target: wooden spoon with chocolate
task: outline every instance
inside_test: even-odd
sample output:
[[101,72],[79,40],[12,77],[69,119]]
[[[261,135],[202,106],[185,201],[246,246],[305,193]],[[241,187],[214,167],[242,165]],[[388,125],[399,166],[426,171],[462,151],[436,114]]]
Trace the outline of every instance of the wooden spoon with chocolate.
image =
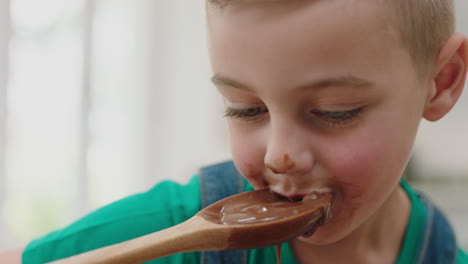
[[120,243],[112,245],[53,262],[55,264],[74,264],[141,263],[154,259],[178,253],[194,251],[227,250],[257,248],[276,245],[302,235],[311,235],[319,226],[328,222],[331,216],[331,206],[334,196],[330,193],[320,193],[314,192],[307,195],[300,201],[291,201],[266,189],[238,194],[221,200],[203,209],[194,216],[181,224],[153,233]]

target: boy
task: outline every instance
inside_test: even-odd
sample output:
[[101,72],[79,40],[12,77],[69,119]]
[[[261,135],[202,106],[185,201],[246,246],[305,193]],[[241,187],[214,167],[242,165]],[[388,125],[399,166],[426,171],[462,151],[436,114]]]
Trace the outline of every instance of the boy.
[[[309,238],[299,237],[285,245],[282,263],[468,263],[468,256],[455,246],[447,247],[449,240],[443,240],[438,247],[430,247],[429,257],[421,248],[425,245],[432,208],[400,178],[408,161],[421,118],[433,121],[440,119],[454,106],[463,89],[468,66],[468,41],[462,34],[454,33],[452,2],[447,0],[214,0],[207,3],[207,16],[210,54],[214,75],[212,79],[224,99],[234,162],[238,170],[254,188],[267,188],[290,199],[298,199],[312,191],[332,191],[335,196],[332,220]],[[23,253],[23,263],[42,263],[132,238],[182,222],[200,209],[200,187],[197,180],[193,180],[183,188],[167,181],[147,193],[130,197],[99,210],[72,225],[33,242]],[[271,248],[250,250],[248,263],[273,263],[274,257]],[[150,263],[199,263],[199,253],[188,253],[157,260]],[[450,227],[445,223],[436,233],[450,234]],[[149,207],[148,201],[157,201]]]

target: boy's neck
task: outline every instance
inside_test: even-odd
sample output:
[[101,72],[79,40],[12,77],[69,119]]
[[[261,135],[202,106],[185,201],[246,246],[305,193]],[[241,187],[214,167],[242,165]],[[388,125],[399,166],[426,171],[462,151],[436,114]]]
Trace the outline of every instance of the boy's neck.
[[410,214],[411,204],[408,197],[403,189],[398,185],[380,209],[366,222],[342,240],[332,244],[321,246],[313,246],[297,239],[291,242],[291,246],[295,255],[300,264],[314,263],[319,263],[323,264],[332,263],[357,263],[361,264],[370,263],[395,263],[399,255]]

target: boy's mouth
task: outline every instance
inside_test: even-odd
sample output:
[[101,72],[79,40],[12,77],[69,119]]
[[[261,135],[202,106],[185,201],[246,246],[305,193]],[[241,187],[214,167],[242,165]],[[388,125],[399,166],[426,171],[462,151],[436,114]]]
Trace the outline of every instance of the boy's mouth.
[[302,193],[288,193],[279,191],[274,188],[270,188],[272,192],[289,200],[293,202],[298,202],[303,200],[305,196],[306,196],[311,193],[326,194],[334,194],[334,192],[329,188],[314,188],[306,192]]
[[299,194],[298,195],[294,195],[287,197],[286,198],[291,201],[294,202],[302,201],[305,195]]

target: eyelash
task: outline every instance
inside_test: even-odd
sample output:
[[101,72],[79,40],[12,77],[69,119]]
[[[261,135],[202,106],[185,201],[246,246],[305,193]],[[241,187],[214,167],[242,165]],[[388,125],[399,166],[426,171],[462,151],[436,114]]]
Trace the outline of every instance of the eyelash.
[[[315,117],[312,117],[328,123],[327,125],[334,127],[335,126],[345,125],[350,122],[351,122],[356,118],[362,113],[364,107],[360,107],[352,110],[344,111],[326,111],[312,110],[307,112]],[[268,113],[267,107],[263,106],[261,107],[257,107],[241,109],[226,107],[224,116],[229,118],[240,119],[246,121],[254,121],[261,118],[263,114]]]
[[245,109],[226,107],[224,116],[229,118],[240,119],[247,121],[252,121],[257,119],[260,118],[260,114],[261,115],[268,112],[268,111],[267,107],[263,106],[260,107],[246,108]]
[[346,111],[323,111],[315,110],[309,111],[309,113],[314,115],[314,118],[327,122],[329,126],[333,127],[338,126],[342,126],[347,124],[353,121],[361,115],[364,107],[360,107],[355,109]]

